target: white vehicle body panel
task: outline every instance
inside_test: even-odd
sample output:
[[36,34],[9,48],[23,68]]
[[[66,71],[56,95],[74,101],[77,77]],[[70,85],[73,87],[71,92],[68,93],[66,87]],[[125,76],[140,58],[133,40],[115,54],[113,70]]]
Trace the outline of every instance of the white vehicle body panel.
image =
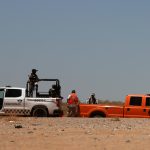
[[[0,114],[9,115],[9,114],[22,115],[31,115],[32,110],[34,107],[41,106],[45,106],[47,108],[49,115],[53,115],[54,111],[61,109],[57,106],[57,102],[58,98],[37,98],[25,97],[26,90],[24,89],[26,88],[10,87],[0,87],[0,97],[1,105],[2,105],[0,109]],[[2,92],[2,91],[4,91],[4,96]],[[10,96],[12,95],[13,97]],[[2,97],[3,95],[3,99]]]

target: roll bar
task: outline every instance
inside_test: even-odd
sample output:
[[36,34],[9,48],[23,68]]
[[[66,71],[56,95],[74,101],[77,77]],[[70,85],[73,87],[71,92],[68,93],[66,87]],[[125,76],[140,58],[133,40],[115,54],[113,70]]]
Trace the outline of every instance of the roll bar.
[[[60,84],[59,79],[39,79],[38,82],[43,81],[51,82],[52,81],[56,82],[56,87],[58,88],[58,92],[57,90],[59,97],[61,97],[61,88]],[[26,86],[26,96],[28,97],[32,97],[30,93],[30,83],[31,82],[27,81]],[[35,86],[36,96],[37,97],[42,96],[40,97],[44,96],[44,94],[40,94],[38,90],[38,86]],[[45,94],[45,96],[50,96],[47,94]]]

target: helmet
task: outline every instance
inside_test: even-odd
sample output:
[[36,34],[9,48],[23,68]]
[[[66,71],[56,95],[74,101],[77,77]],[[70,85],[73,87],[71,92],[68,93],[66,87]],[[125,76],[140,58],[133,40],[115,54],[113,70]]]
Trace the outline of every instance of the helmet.
[[93,96],[95,96],[95,93],[90,94]]
[[53,89],[56,89],[56,85],[54,83],[52,86]]
[[39,70],[34,69],[32,69],[32,73],[35,73]]

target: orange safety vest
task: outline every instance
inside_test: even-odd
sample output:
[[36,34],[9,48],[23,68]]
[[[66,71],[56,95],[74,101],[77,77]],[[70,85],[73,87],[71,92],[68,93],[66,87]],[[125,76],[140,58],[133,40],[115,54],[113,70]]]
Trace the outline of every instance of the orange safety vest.
[[77,104],[78,102],[79,101],[76,93],[71,93],[71,94],[68,100],[68,104]]

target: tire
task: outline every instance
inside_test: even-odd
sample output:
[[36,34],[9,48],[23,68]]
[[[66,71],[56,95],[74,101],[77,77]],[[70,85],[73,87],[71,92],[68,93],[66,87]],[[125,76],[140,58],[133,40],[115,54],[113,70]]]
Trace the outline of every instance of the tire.
[[93,112],[90,116],[92,118],[103,118],[107,116],[102,112],[95,111],[97,112]]
[[93,118],[103,118],[103,116],[99,114],[95,114],[95,115],[91,117]]
[[35,117],[48,117],[48,113],[46,108],[42,107],[37,107],[33,109],[32,116]]

